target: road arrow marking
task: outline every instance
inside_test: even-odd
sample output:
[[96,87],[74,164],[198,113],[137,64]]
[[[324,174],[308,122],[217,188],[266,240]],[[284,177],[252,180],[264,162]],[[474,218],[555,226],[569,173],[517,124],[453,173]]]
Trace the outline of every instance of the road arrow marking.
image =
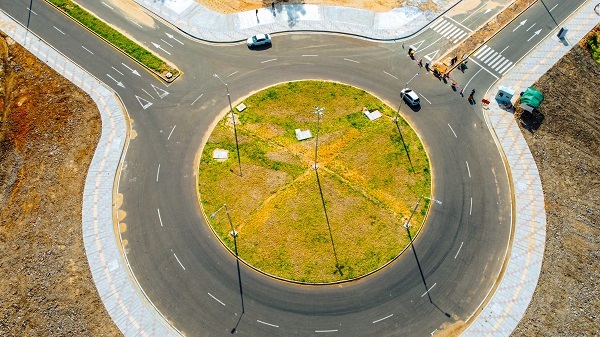
[[413,45],[411,44],[409,47],[415,50],[416,52],[424,42],[426,40],[421,40],[423,41],[420,41]]
[[525,25],[525,24],[527,20],[527,19],[524,20],[519,23],[519,25],[512,31],[514,32],[519,28]]
[[439,49],[435,51],[427,54],[424,57],[424,58],[430,61],[432,61],[438,53],[439,51]]
[[165,32],[165,33],[167,36],[169,38],[174,40],[182,45],[184,45],[184,43],[178,40],[171,34]]
[[154,46],[156,48],[161,50],[170,55],[171,55],[171,53],[162,48],[159,44],[152,42],[151,42]]
[[135,96],[140,104],[141,104],[142,108],[145,110],[153,104],[149,101],[136,95]]
[[536,23],[534,23],[525,31],[528,31],[535,26]]
[[151,85],[157,94],[161,99],[169,94],[169,92],[165,90],[155,86],[156,85],[151,84]]
[[538,30],[534,33],[535,34],[531,36],[527,41],[529,41],[535,37],[536,36],[540,34],[541,32],[541,30],[542,29]]
[[128,69],[134,74],[141,77],[140,73],[136,70],[135,70],[123,63],[121,64]]
[[483,13],[486,14],[492,11],[491,9],[488,9]]
[[125,88],[125,87],[122,82],[118,81],[115,79],[109,74],[106,75],[111,79],[119,86],[123,88]]

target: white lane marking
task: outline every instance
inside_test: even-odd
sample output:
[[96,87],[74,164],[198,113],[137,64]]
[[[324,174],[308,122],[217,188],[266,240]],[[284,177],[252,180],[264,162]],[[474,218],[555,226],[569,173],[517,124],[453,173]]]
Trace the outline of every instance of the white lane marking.
[[238,73],[238,71],[236,71],[226,76],[227,78],[234,75]]
[[421,93],[418,94],[425,99],[429,104],[433,104]]
[[499,53],[502,54],[507,48],[508,50],[509,46],[507,46]]
[[391,314],[387,316],[377,320],[373,321],[373,323],[376,323],[384,320],[393,316],[393,314]]
[[123,76],[124,74],[115,68],[111,66],[111,68],[121,75]]
[[480,55],[476,57],[480,59],[480,60],[484,60],[486,58],[494,52],[494,50],[489,47],[488,48],[488,49]]
[[136,22],[132,20],[129,20],[140,28],[143,28],[141,25]]
[[154,97],[144,89],[141,90],[143,91],[149,96],[153,99],[154,99]]
[[471,174],[469,166],[468,161],[466,161],[466,165],[468,172],[469,178],[471,178]]
[[337,330],[315,330],[316,333],[325,333],[332,332],[336,332],[339,330],[335,329]]
[[459,22],[458,22],[450,17],[445,17],[448,19],[454,22],[467,30],[471,32],[473,31],[467,27],[463,25]]
[[157,171],[156,179],[157,183],[159,179],[160,165],[159,163]]
[[81,47],[90,53],[93,54],[95,54],[93,52],[88,49],[84,46]]
[[480,8],[476,10],[461,21],[462,22],[466,21],[469,18],[473,15],[475,14],[485,7],[485,5],[491,0],[489,0],[484,4],[480,7]]
[[168,140],[169,140],[176,126],[177,125],[175,125],[169,134],[167,141]]
[[558,6],[558,4],[555,5],[549,10],[550,12]]
[[441,20],[441,24],[436,27],[433,28],[433,30],[439,33],[444,29],[445,29],[450,25],[451,25],[450,23],[442,18]]
[[161,227],[163,226],[162,219],[160,214],[160,210],[157,208],[158,215]]
[[171,47],[172,47],[174,46],[163,39],[161,38],[160,40],[165,43]]
[[104,2],[102,2],[103,5],[113,10],[114,10],[114,8]]
[[461,244],[458,251],[457,252],[454,258],[455,259],[456,259],[462,247],[464,242],[461,242]]
[[448,122],[448,125],[455,137],[456,139],[457,137],[457,136],[450,124]]
[[208,295],[218,302],[224,306],[225,306],[225,303],[224,303],[211,294],[209,292]]
[[494,69],[497,64],[505,59],[501,54],[497,54],[499,55],[488,63],[488,64],[490,67],[490,68]]
[[[469,59],[474,63],[481,67],[480,71],[483,70],[484,70],[497,79],[499,79],[499,77],[494,74],[490,71],[474,60],[473,59]],[[473,76],[473,77],[479,73],[479,71]]]
[[419,50],[420,51],[422,51],[426,49],[436,43],[444,37],[439,37],[438,39],[433,42],[429,45]]
[[457,32],[455,31],[460,31],[460,28],[456,27],[457,26],[452,26],[452,28],[445,33],[447,34],[444,34],[444,37],[447,37],[445,38],[450,39],[450,36],[454,34],[455,33]]
[[180,261],[174,252],[173,253],[173,254],[177,261],[183,269],[184,271],[185,269],[185,268]]
[[397,79],[399,78],[385,71],[383,71],[384,73],[396,79]]
[[191,104],[192,105],[199,99],[204,95],[202,94],[198,96]]
[[361,62],[355,60],[345,58],[343,59],[350,62],[359,63]]
[[65,35],[65,33],[55,26],[53,26],[54,28],[62,34]]
[[277,325],[271,324],[266,322],[260,321],[262,320],[258,320],[256,321],[262,324],[270,326],[279,328],[279,326]]
[[528,42],[541,33],[542,30],[540,29],[534,32],[534,34],[526,41]]
[[528,31],[535,26],[536,23],[534,23],[525,31]]
[[27,10],[34,14],[35,15],[39,15],[36,13],[28,7],[27,6]]
[[470,208],[469,215],[473,214],[472,213],[472,211],[473,201],[471,196],[470,201]]
[[278,59],[276,58],[272,59],[271,59],[263,61],[260,63],[265,63],[275,61]]
[[319,55],[313,54],[304,54],[301,56],[306,57],[316,57]]
[[153,84],[151,84],[156,93],[161,99],[170,94],[169,93],[169,92],[163,89],[158,87]]
[[436,286],[437,283],[433,283],[435,284],[429,288],[421,297],[423,297]]
[[[153,103],[147,100],[136,95],[135,96],[141,105],[144,110],[151,106]],[[143,103],[144,102],[146,103]]]

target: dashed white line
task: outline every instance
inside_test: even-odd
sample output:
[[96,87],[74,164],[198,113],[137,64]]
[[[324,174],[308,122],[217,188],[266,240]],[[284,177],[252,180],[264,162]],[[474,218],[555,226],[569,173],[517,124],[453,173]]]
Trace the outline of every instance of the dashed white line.
[[88,49],[84,46],[81,47],[90,53],[93,54],[95,54],[93,52]]
[[271,323],[264,322],[260,320],[257,320],[258,323],[259,321],[259,323],[273,327],[275,327],[279,328],[279,326],[274,324],[269,324]]
[[457,137],[457,136],[450,124],[448,122],[448,125],[455,137],[456,139]]
[[470,201],[470,208],[469,215],[473,214],[472,213],[472,210],[473,200],[471,196]]
[[337,330],[315,330],[316,333],[327,333],[332,332],[336,332],[339,330],[335,329]]
[[469,166],[468,161],[466,161],[466,164],[468,172],[469,178],[471,178],[471,174]]
[[236,74],[237,73],[239,72],[237,71],[236,71],[232,73],[228,75],[227,74],[227,78]]
[[198,96],[191,104],[192,105],[199,99],[204,95],[202,94]]
[[373,321],[373,325],[374,324],[378,322],[382,321],[393,316],[393,314],[391,314],[387,316],[377,320]]
[[161,38],[160,40],[171,47],[173,47],[173,45]]
[[102,2],[103,5],[109,8],[114,10],[114,8],[104,2]]
[[121,75],[123,76],[124,74],[115,68],[111,66],[111,68]]
[[272,59],[271,59],[263,61],[260,63],[265,63],[275,61],[278,59],[276,58]]
[[169,134],[167,141],[168,140],[169,140],[176,126],[177,125],[175,125]]
[[158,215],[161,227],[163,226],[162,219],[161,220],[160,210],[157,208]]
[[141,25],[136,22],[132,20],[129,20],[140,28],[143,28]]
[[455,259],[456,259],[462,247],[464,242],[461,242],[461,244],[454,258]]
[[549,10],[550,12],[558,6],[558,4],[555,5]]
[[34,14],[35,15],[39,15],[37,13],[32,10],[28,7],[27,6],[27,10]]
[[316,57],[319,55],[313,54],[304,54],[301,56],[306,57]]
[[180,261],[174,252],[173,253],[173,254],[177,261],[183,269],[184,271],[185,269],[185,268]]
[[155,98],[148,92],[144,89],[141,90],[143,91],[149,96],[153,99]]
[[429,104],[433,104],[421,93],[418,94],[425,99]]
[[160,165],[159,163],[157,171],[156,179],[157,183],[159,179]]
[[343,59],[350,62],[359,63],[361,62],[355,60],[345,58]]
[[224,306],[225,306],[225,303],[224,303],[211,294],[209,292],[208,295],[218,302]]
[[528,31],[535,26],[536,23],[534,23],[525,31]]
[[396,79],[397,79],[399,78],[385,71],[383,71],[384,73]]
[[65,33],[55,26],[53,26],[54,28],[62,34],[65,35]]
[[421,297],[423,297],[436,286],[437,283],[433,283],[435,284],[429,288]]

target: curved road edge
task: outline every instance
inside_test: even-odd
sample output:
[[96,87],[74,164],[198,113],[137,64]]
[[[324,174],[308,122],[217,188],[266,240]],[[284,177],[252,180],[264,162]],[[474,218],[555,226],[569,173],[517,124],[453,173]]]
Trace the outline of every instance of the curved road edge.
[[[485,95],[490,102],[489,109],[483,111],[487,123],[498,144],[508,166],[513,186],[515,225],[508,260],[496,290],[467,329],[463,332],[462,336],[509,336],[517,326],[524,314],[533,296],[540,275],[545,248],[546,232],[546,218],[544,196],[540,176],[535,161],[516,121],[512,113],[501,108],[494,99],[499,86],[511,87],[517,94],[532,85],[569,51],[573,46],[569,41],[566,45],[556,37],[557,27],[548,38],[544,40],[516,66],[499,81],[492,85]],[[594,3],[589,0],[578,9],[577,15],[572,15],[558,26],[569,28],[568,40],[576,44],[582,38],[598,23],[598,16],[594,11]]]
[[102,124],[101,136],[88,171],[85,183],[82,210],[82,228],[84,245],[94,283],[104,305],[112,319],[125,336],[181,336],[154,307],[144,295],[139,292],[139,287],[133,282],[128,265],[123,262],[123,256],[115,232],[113,217],[113,192],[116,186],[116,178],[128,138],[129,128],[127,122],[127,113],[114,92],[109,89],[100,81],[88,73],[34,34],[28,31],[4,12],[0,10],[0,29],[53,69],[86,92],[93,100],[97,106],[101,116]]

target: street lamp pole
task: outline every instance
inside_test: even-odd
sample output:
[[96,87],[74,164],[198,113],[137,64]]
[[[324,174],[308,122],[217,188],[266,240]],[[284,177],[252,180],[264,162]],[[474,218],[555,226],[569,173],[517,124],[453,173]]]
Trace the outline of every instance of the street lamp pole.
[[[405,88],[408,88],[408,84],[417,76],[419,75],[419,72],[418,72],[406,83]],[[403,93],[405,92],[401,92],[401,99],[403,100],[405,94]],[[398,110],[399,112],[399,107]]]
[[[214,218],[217,214],[217,213],[223,209],[225,209],[229,223],[231,227],[231,231],[230,233],[234,238],[234,243],[236,238],[238,234],[235,230],[233,225],[229,211],[226,204],[223,204],[223,205],[210,215],[210,219],[214,219]],[[237,255],[237,247],[235,247],[236,249],[236,257]]]
[[234,130],[234,134],[236,146],[240,176],[242,176],[241,159],[239,149],[239,144],[237,135],[237,131],[235,118],[233,110],[229,91],[227,83],[225,83],[216,73],[212,75],[217,78],[225,85],[227,92],[227,96],[230,108],[230,114],[232,121]]
[[315,147],[314,166],[315,171],[318,167],[317,163],[318,149],[318,140],[320,121],[320,116],[322,116],[325,109],[324,107],[319,108],[318,106],[314,106],[315,111],[312,113],[317,115],[317,123],[316,136]]

